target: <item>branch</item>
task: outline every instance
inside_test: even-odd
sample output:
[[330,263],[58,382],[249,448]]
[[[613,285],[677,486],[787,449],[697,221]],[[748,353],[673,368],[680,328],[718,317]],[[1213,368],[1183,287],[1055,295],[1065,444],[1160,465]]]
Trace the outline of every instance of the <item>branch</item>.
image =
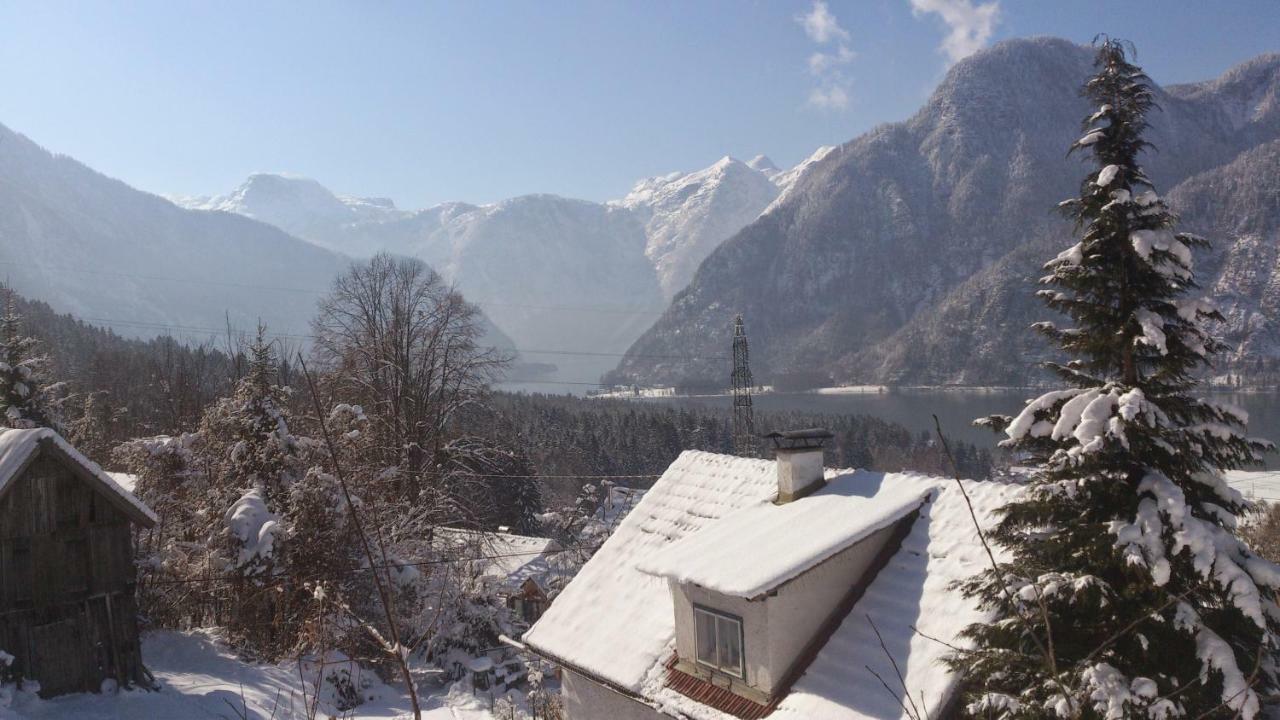
[[1033,579],[1031,584],[1036,593],[1047,635],[1048,648],[1041,642],[1033,627],[1019,609],[1002,577],[1000,568],[976,514],[974,507],[959,475],[958,467],[943,433],[937,414],[932,414],[937,434],[946,456],[952,468],[955,481],[964,500],[971,520],[981,544],[986,554],[1002,594],[1007,602],[1021,622],[1047,664],[1054,682],[1070,706],[1072,717],[1078,717],[1079,713],[1074,700],[1061,681],[1054,652],[1050,621],[1038,587]]
[[415,720],[421,720],[422,714],[413,680],[399,640],[399,635],[393,611],[391,598],[383,576],[377,569],[378,562],[362,523],[348,487],[337,452],[327,425],[326,416],[320,403],[319,395],[311,374],[300,352],[298,359],[311,394],[324,440],[355,529],[359,537],[372,572],[388,626],[395,657],[401,670],[409,694]]

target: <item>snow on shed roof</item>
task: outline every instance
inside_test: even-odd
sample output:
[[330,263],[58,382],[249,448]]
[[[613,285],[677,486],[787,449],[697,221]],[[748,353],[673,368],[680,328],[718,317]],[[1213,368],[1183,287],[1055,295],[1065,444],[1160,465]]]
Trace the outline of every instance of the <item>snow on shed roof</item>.
[[106,474],[123,489],[131,493],[135,492],[138,476],[135,474],[120,472],[106,471]]
[[643,572],[695,584],[723,594],[752,599],[774,589],[917,509],[932,487],[912,483],[886,488],[870,496],[857,473],[837,476],[817,492],[781,505],[770,502],[756,503],[738,511],[641,559],[637,566]]
[[[889,679],[897,677],[867,618],[872,619],[901,670],[915,702],[936,718],[955,692],[957,678],[940,663],[949,649],[924,635],[954,643],[959,629],[986,617],[972,602],[950,588],[952,583],[987,567],[964,500],[953,480],[910,474],[827,470],[832,485],[865,498],[881,497],[889,508],[903,497],[926,497],[919,516],[899,548],[768,718],[783,720],[861,720],[909,717],[866,667]],[[636,696],[669,715],[697,720],[734,720],[730,716],[665,687],[665,662],[674,650],[674,612],[666,581],[640,571],[638,566],[676,542],[745,508],[771,502],[776,494],[775,463],[691,451],[683,453],[525,637],[532,648]],[[1020,488],[1014,484],[966,481],[965,485],[981,523],[987,525]]]
[[43,448],[50,447],[80,469],[82,475],[95,484],[110,497],[118,500],[117,506],[137,522],[148,528],[158,523],[158,516],[135,496],[124,488],[99,466],[84,456],[57,433],[49,428],[30,429],[8,429],[0,432],[0,498],[12,487],[14,481]]

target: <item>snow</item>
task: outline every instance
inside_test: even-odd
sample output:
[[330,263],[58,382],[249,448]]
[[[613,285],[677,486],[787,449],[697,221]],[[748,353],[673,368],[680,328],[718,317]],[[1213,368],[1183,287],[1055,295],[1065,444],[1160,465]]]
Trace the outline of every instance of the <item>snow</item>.
[[817,388],[814,392],[820,395],[872,394],[880,394],[889,392],[889,387],[882,385],[850,385],[846,386],[838,386]]
[[273,556],[277,535],[282,531],[278,516],[270,512],[260,489],[255,488],[246,492],[226,511],[225,520],[228,528],[241,544],[237,565],[239,567],[250,566],[257,558],[268,562]]
[[643,558],[743,507],[772,500],[776,493],[776,467],[772,461],[740,458],[688,450],[680,455],[623,521],[523,639],[537,651],[565,661],[621,686],[638,692],[647,674],[662,660],[674,636],[673,606],[666,580],[640,572],[637,565]]
[[149,526],[159,522],[159,518],[155,513],[99,466],[80,453],[56,432],[48,428],[11,429],[0,432],[0,498],[4,495],[19,472],[40,448],[43,443],[51,443],[98,481],[102,489],[120,498],[136,511],[135,518]]
[[561,548],[554,539],[533,537],[497,532],[486,532],[449,528],[435,528],[433,532],[433,550],[450,556],[466,558],[482,558],[470,563],[473,576],[494,579],[514,590],[527,578],[537,578],[561,569],[554,561]]
[[1089,146],[1099,141],[1105,136],[1105,132],[1102,130],[1094,130],[1081,138],[1077,141],[1077,145],[1082,146]]
[[108,471],[105,473],[123,489],[131,493],[135,493],[138,476],[130,473]]
[[1135,314],[1135,318],[1142,329],[1142,335],[1135,339],[1135,342],[1147,345],[1155,349],[1162,355],[1167,354],[1166,336],[1163,321],[1160,315],[1144,308],[1140,308]]
[[688,284],[699,264],[723,242],[759,216],[781,192],[772,178],[781,174],[759,169],[726,156],[708,168],[688,173],[673,173],[639,181],[624,199],[611,202],[611,206],[628,210],[643,224],[646,238],[645,254],[655,269],[665,297],[669,299]]
[[909,486],[888,489],[870,497],[864,496],[866,481],[857,473],[838,476],[811,495],[780,505],[767,501],[758,502],[670,545],[637,563],[642,572],[696,585],[725,594],[751,599],[766,593],[919,508],[931,487]]
[[1106,166],[1100,170],[1097,176],[1096,183],[1099,187],[1105,187],[1111,184],[1117,175],[1120,169],[1118,165],[1111,164]]
[[1241,493],[1245,499],[1268,502],[1280,502],[1280,471],[1252,471],[1234,470],[1225,472],[1225,478],[1228,485]]
[[[274,666],[242,662],[211,633],[157,631],[144,634],[142,651],[146,663],[161,686],[157,692],[136,689],[110,694],[72,694],[44,701],[25,691],[17,693],[10,708],[0,707],[0,720],[143,720],[191,718],[235,718],[245,709],[252,720],[304,720],[307,716],[297,662],[289,661]],[[362,686],[363,704],[346,714],[322,703],[320,717],[340,717],[358,719],[390,718],[401,720],[412,717],[408,697],[400,688],[382,684],[371,671],[351,662],[352,674]],[[494,720],[487,698],[474,697],[456,687],[446,694],[423,698],[424,720]],[[314,689],[310,678],[307,687],[308,697]],[[304,662],[304,672],[315,666]]]
[[[916,504],[928,496],[902,544],[770,717],[777,719],[877,720],[908,717],[896,699],[888,695],[868,667],[889,680],[896,676],[867,618],[874,622],[902,671],[915,699],[937,717],[955,690],[957,678],[939,664],[950,649],[924,635],[955,643],[958,629],[987,617],[951,585],[983,569],[987,562],[964,500],[953,481],[913,474],[828,470],[828,477],[840,496],[864,498],[870,507],[910,496]],[[727,720],[731,717],[665,688],[665,662],[674,648],[674,614],[667,582],[638,569],[678,543],[725,522],[741,522],[740,514],[753,513],[776,495],[776,465],[772,462],[691,451],[683,452],[524,639],[532,647],[639,695],[657,708],[694,720]],[[996,509],[1007,503],[1022,486],[991,482],[965,482],[981,524],[991,525]],[[866,519],[846,514],[843,518],[850,526],[867,527]],[[771,563],[757,547],[750,557]]]

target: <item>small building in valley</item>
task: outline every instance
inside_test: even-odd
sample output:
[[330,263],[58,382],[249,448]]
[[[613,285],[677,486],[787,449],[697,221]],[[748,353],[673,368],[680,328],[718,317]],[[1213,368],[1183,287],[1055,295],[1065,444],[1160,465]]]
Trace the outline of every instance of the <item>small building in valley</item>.
[[[803,720],[866,720],[914,716],[944,718],[953,710],[959,678],[940,662],[963,627],[985,618],[974,602],[952,589],[952,583],[987,567],[965,499],[952,480],[914,474],[824,469],[822,430],[771,435],[778,456],[775,462],[692,451],[681,454],[524,637],[525,645],[563,669],[563,696],[568,720],[615,718],[619,720],[716,720],[768,718]],[[965,481],[979,521],[987,524],[1020,487],[1016,484]],[[897,669],[912,698],[902,698]]]
[[5,672],[39,682],[41,696],[100,690],[106,680],[122,686],[147,682],[141,659],[135,595],[135,572],[132,527],[152,528],[158,520],[154,513],[95,464],[83,456],[52,429],[10,429],[0,432],[0,649],[14,658]]

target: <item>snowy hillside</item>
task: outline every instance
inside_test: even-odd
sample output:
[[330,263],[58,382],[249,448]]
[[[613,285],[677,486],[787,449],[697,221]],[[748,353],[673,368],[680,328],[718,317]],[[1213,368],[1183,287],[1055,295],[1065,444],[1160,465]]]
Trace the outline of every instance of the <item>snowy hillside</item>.
[[[1079,159],[1064,156],[1087,110],[1077,90],[1091,70],[1092,50],[1063,40],[1038,38],[1003,42],[956,64],[920,111],[908,121],[877,127],[818,160],[772,208],[714,251],[664,316],[633,347],[615,379],[667,384],[688,377],[722,373],[722,369],[662,358],[674,354],[710,354],[728,347],[731,317],[743,312],[752,336],[752,362],[758,378],[779,371],[822,369],[842,382],[1006,384],[1031,380],[1045,346],[1025,329],[1046,312],[1032,296],[1040,265],[1062,249],[1072,229],[1052,210],[1059,201],[1075,194],[1084,169]],[[1148,172],[1193,229],[1203,229],[1230,259],[1249,247],[1262,254],[1276,239],[1274,163],[1262,146],[1280,136],[1280,55],[1266,55],[1244,64],[1213,81],[1158,89],[1150,139],[1160,152],[1145,155]],[[1241,298],[1234,316],[1257,324],[1266,316],[1268,270],[1258,277],[1258,290],[1238,293],[1245,263],[1239,260],[1207,267],[1201,281],[1222,299]],[[1206,198],[1223,193],[1228,178],[1243,191],[1229,204],[1210,205]],[[1265,333],[1250,346],[1268,354],[1271,341]],[[1221,281],[1217,268],[1237,274]]]
[[194,333],[187,328],[224,328],[228,318],[236,327],[250,327],[260,318],[278,333],[305,333],[318,297],[347,262],[344,257],[291,236],[276,227],[233,214],[191,211],[102,175],[69,158],[50,153],[23,136],[0,125],[0,263],[9,282],[21,294],[99,324],[111,325],[125,335],[157,335],[170,328],[180,337]]

